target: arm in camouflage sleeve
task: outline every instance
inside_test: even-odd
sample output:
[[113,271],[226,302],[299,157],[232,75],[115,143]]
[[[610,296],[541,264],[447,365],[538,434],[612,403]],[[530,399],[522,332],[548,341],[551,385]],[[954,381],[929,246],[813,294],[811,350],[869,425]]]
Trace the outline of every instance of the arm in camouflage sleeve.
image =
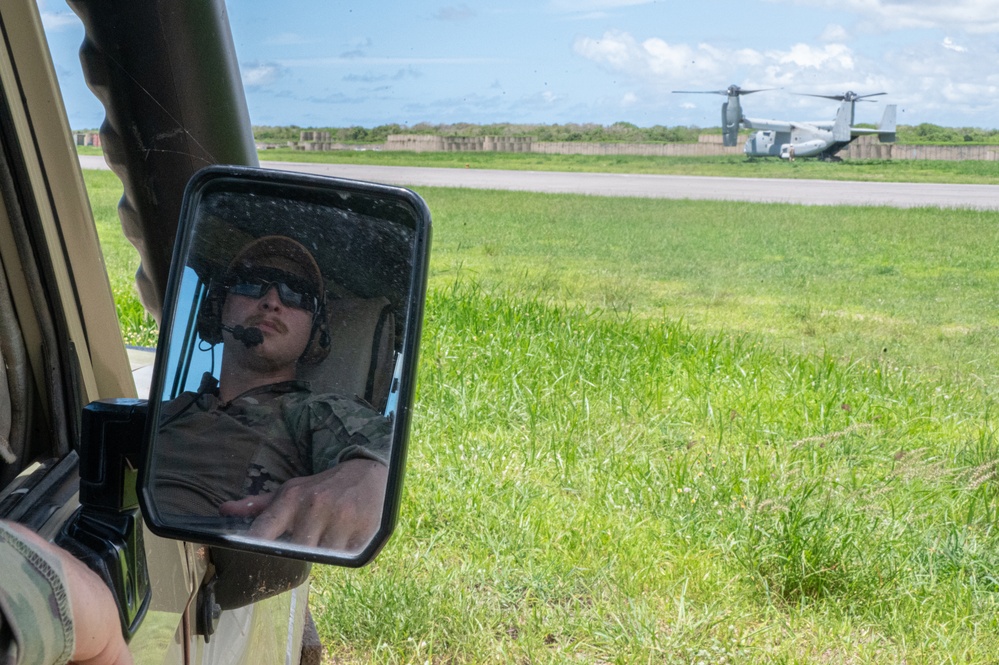
[[360,550],[372,539],[380,523],[387,481],[392,427],[389,420],[357,401],[331,396],[318,396],[309,400],[300,420],[291,428],[312,445],[303,447],[311,459],[314,475],[289,480],[273,493],[258,495],[224,503],[220,508],[220,514],[255,518],[249,534],[268,539],[287,538],[299,544],[349,551]]
[[61,665],[69,660],[90,665],[129,665],[132,660],[120,631],[117,608],[109,590],[95,573],[65,551],[45,541],[23,526],[0,521],[0,664],[5,665]]
[[35,548],[5,523],[0,523],[0,613],[0,655],[3,665],[64,664],[71,658],[74,646],[73,625],[68,594],[63,582],[65,576],[59,559]]
[[333,468],[338,464],[351,459],[371,459],[387,466],[390,455],[392,426],[389,420],[360,401],[334,396],[315,396],[308,404],[308,427],[311,443],[310,457],[313,470],[317,472]]

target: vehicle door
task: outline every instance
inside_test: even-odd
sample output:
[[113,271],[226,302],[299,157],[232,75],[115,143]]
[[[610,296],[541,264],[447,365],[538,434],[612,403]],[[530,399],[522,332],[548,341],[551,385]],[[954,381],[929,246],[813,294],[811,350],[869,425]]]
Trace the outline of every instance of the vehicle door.
[[[90,207],[38,12],[34,0],[5,0],[0,9],[0,314],[0,517],[24,522],[50,540],[58,539],[79,509],[81,411],[86,404],[102,399],[136,397]],[[129,645],[137,663],[240,663],[297,661],[307,597],[305,589],[218,616],[213,640],[197,634],[196,599],[206,567],[204,547],[155,537],[139,519],[137,541],[142,544],[134,577],[146,577],[130,587],[148,592],[146,605],[136,598],[119,598],[124,613],[142,611]]]

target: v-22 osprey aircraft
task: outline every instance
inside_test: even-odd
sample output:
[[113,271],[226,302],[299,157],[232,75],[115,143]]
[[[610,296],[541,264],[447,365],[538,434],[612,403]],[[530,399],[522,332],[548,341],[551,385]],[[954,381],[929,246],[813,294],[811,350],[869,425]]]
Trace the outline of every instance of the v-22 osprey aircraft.
[[674,91],[675,93],[700,94],[720,94],[728,97],[722,106],[723,144],[729,147],[736,146],[740,124],[745,128],[758,130],[747,138],[744,148],[745,155],[752,157],[765,157],[770,156],[791,159],[798,157],[816,157],[827,160],[835,159],[836,154],[859,136],[866,135],[877,135],[881,143],[893,143],[896,139],[896,105],[887,105],[877,129],[854,127],[855,103],[867,98],[887,94],[882,92],[865,95],[859,95],[851,91],[841,95],[807,95],[841,101],[840,106],[834,121],[784,121],[743,117],[739,96],[759,92],[764,90],[745,90],[734,84],[724,90],[706,91]]

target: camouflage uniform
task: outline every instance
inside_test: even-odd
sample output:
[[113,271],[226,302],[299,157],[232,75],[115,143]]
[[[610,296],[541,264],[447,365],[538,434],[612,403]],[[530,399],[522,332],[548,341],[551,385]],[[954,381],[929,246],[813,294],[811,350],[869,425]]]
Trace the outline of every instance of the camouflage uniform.
[[250,389],[226,404],[220,400],[215,379],[206,373],[198,393],[186,393],[163,406],[158,437],[160,448],[171,452],[157,459],[153,472],[157,506],[164,513],[198,516],[217,516],[220,503],[274,491],[290,478],[313,475],[353,458],[371,459],[387,465],[391,442],[391,422],[359,400],[328,394],[314,395],[304,381],[289,381]]
[[70,659],[75,645],[68,593],[63,583],[63,569],[58,559],[37,550],[0,521],[0,665],[62,665]]

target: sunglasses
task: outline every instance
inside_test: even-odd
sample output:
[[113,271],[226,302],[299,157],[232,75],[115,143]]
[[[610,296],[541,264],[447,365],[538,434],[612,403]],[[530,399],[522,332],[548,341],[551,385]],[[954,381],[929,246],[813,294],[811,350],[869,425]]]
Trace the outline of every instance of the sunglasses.
[[286,306],[312,312],[316,312],[318,305],[318,298],[307,285],[303,284],[301,279],[285,274],[286,275],[250,276],[237,276],[227,288],[229,293],[253,299],[261,299],[272,287],[276,288],[280,301]]

